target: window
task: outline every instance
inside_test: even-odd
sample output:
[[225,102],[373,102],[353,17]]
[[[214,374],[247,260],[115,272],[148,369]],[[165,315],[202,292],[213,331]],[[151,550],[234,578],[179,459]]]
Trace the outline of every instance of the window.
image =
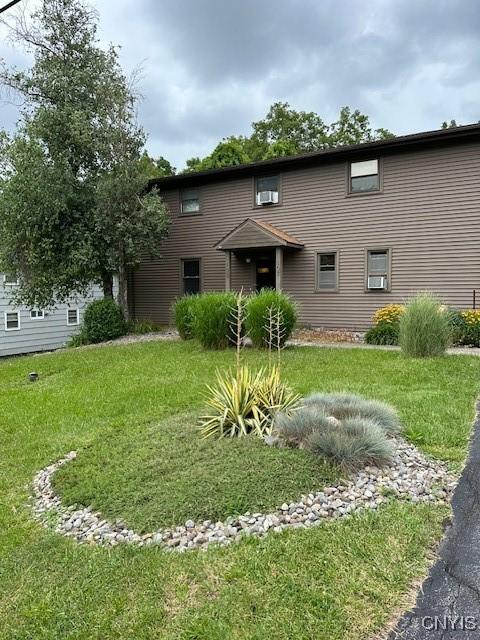
[[9,286],[16,286],[19,284],[19,280],[15,274],[4,274],[3,277],[3,281],[4,285]]
[[67,308],[67,325],[78,325],[79,323],[79,309],[77,308]]
[[200,206],[199,189],[185,189],[181,191],[181,213],[196,213],[200,212]]
[[30,312],[30,318],[33,319],[44,319],[44,310],[38,309],[32,309]]
[[182,272],[183,294],[192,294],[199,293],[201,284],[200,279],[200,259],[184,259],[182,262]]
[[379,180],[379,163],[378,159],[358,162],[352,162],[350,165],[350,182],[349,189],[350,193],[363,193],[373,191],[378,191],[380,187]]
[[337,252],[317,253],[317,291],[335,291],[338,287],[338,265]]
[[5,331],[12,331],[20,329],[20,316],[19,312],[5,312]]
[[262,206],[270,204],[277,204],[279,201],[279,176],[258,177],[256,180],[256,197],[255,201],[257,206]]
[[367,290],[388,290],[390,287],[390,250],[386,249],[380,250],[367,250]]

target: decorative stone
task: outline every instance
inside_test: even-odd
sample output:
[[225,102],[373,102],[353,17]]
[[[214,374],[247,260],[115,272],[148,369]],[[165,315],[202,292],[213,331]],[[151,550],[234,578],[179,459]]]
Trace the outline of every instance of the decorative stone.
[[224,545],[239,540],[246,535],[263,536],[272,531],[279,532],[287,528],[304,528],[320,525],[324,520],[344,517],[361,509],[376,509],[397,495],[414,503],[437,501],[443,503],[450,498],[457,480],[451,475],[443,463],[428,458],[413,446],[398,437],[393,441],[396,446],[391,465],[382,469],[368,466],[337,486],[327,487],[299,498],[298,502],[283,503],[275,512],[266,514],[246,512],[242,515],[213,523],[209,519],[197,524],[190,518],[184,525],[140,535],[127,527],[119,520],[111,523],[90,508],[78,509],[75,505],[65,506],[54,492],[52,485],[52,476],[61,466],[76,458],[76,452],[72,451],[63,458],[38,472],[33,481],[34,499],[33,510],[36,517],[46,527],[53,527],[58,533],[70,537],[79,543],[113,546],[124,544],[143,546],[155,545],[166,551],[184,552],[196,548],[204,549],[211,545]]

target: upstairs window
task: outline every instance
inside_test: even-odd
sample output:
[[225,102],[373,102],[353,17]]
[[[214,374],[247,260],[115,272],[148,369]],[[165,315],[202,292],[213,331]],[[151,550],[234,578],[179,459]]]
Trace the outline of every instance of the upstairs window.
[[67,308],[67,325],[78,325],[79,323],[79,309],[77,308]]
[[4,318],[5,324],[5,331],[14,331],[20,329],[20,316],[19,312],[5,312]]
[[258,177],[256,180],[256,206],[262,206],[272,204],[277,204],[279,201],[279,176]]
[[337,290],[338,284],[338,267],[337,252],[326,252],[317,254],[317,291],[333,291]]
[[44,319],[44,310],[40,309],[32,309],[30,312],[30,318],[33,319]]
[[201,289],[200,268],[200,259],[182,259],[182,285],[184,294],[194,294],[199,293]]
[[387,249],[383,250],[367,250],[367,290],[388,290],[390,286],[390,251]]
[[378,191],[380,187],[379,178],[379,164],[378,159],[358,162],[352,162],[350,165],[350,182],[349,189],[350,193],[361,193],[373,191]]
[[18,277],[14,274],[9,274],[7,273],[3,275],[3,282],[5,286],[18,286],[19,282]]
[[200,204],[199,189],[185,189],[181,191],[181,213],[196,213],[200,212]]

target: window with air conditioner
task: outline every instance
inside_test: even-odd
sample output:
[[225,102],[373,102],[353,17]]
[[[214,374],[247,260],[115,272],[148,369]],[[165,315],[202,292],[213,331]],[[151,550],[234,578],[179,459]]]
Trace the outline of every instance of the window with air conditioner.
[[266,206],[279,203],[279,176],[265,176],[263,177],[257,177],[255,182],[256,186],[256,206]]
[[369,291],[386,291],[390,289],[390,249],[381,249],[377,250],[367,250],[367,280],[366,284]]
[[375,191],[379,191],[380,187],[379,172],[379,162],[377,158],[370,160],[350,163],[349,178],[349,193],[365,193]]

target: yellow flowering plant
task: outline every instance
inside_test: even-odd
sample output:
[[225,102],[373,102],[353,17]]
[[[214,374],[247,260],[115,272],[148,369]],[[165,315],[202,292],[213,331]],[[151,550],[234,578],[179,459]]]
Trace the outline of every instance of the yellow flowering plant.
[[405,310],[405,306],[400,304],[390,304],[380,308],[374,313],[373,318],[373,322],[375,326],[382,323],[385,323],[393,325],[398,324],[401,316]]
[[480,310],[469,309],[461,312],[460,314],[462,318],[467,325],[475,325],[480,324]]

